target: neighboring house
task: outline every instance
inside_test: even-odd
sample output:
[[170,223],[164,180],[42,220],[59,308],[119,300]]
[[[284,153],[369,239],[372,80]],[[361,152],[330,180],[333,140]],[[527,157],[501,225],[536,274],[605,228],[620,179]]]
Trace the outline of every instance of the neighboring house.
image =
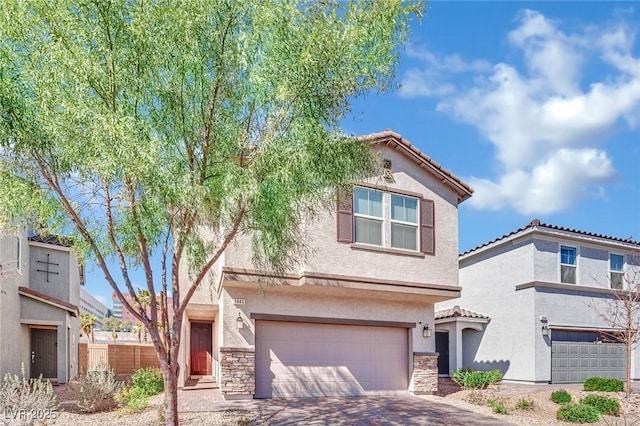
[[[613,342],[600,333],[612,329],[598,314],[607,312],[607,305],[612,301],[611,288],[624,289],[628,287],[628,278],[634,278],[633,272],[640,258],[640,242],[546,224],[535,220],[522,228],[466,252],[460,255],[460,272],[461,298],[437,304],[436,321],[437,346],[443,357],[439,361],[441,374],[448,374],[462,367],[482,370],[497,368],[503,370],[505,380],[535,383],[564,383],[579,382],[591,376],[626,378],[626,356],[624,344]],[[632,378],[640,379],[640,351],[636,349],[633,354]]]
[[71,248],[55,237],[28,236],[25,231],[12,234],[0,234],[0,319],[0,378],[7,373],[19,374],[23,365],[28,376],[36,378],[40,376],[64,384],[78,373],[78,340],[79,336],[78,307],[80,276],[77,259]]
[[[240,235],[212,268],[214,279],[201,285],[186,309],[182,333],[180,387],[191,377],[214,376],[225,398],[251,398],[385,394],[429,393],[437,391],[437,378],[434,329],[434,303],[460,296],[458,284],[458,204],[472,195],[471,188],[396,133],[387,131],[365,137],[384,159],[385,173],[354,185],[353,192],[342,197],[336,210],[319,212],[319,218],[305,224],[305,242],[314,252],[298,269],[278,278],[276,287],[265,284],[265,277],[253,269],[250,236]],[[185,287],[190,282],[185,267],[180,274]]]
[[87,313],[94,315],[98,319],[98,324],[94,327],[97,331],[101,328],[102,320],[107,317],[109,311],[107,307],[102,303],[94,296],[84,289],[84,287],[80,287],[79,300],[79,310],[80,314]]

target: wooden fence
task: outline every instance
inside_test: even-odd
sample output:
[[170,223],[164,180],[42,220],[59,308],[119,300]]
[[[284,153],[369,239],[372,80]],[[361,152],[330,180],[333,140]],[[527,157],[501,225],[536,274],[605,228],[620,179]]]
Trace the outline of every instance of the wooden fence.
[[128,375],[141,368],[150,367],[159,367],[159,363],[157,357],[155,349],[151,344],[122,344],[118,345],[108,344],[94,344],[80,343],[78,356],[80,372],[85,372],[93,368],[107,365],[114,370],[117,375]]

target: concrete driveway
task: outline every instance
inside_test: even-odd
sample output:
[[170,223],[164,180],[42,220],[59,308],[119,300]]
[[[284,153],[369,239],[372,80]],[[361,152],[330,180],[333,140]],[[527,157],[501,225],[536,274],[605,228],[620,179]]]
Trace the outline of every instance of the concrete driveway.
[[[315,398],[279,399],[221,402],[210,404],[207,411],[243,410],[260,415],[257,424],[275,425],[374,425],[460,425],[469,426],[511,425],[494,418],[485,416],[428,399],[410,396],[392,397]],[[192,392],[190,396],[195,397],[197,392]],[[190,410],[181,409],[182,412]]]

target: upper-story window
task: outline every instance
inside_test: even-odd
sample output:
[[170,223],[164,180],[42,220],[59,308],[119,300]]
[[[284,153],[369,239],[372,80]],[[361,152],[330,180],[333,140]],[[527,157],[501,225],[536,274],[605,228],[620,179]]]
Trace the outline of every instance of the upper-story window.
[[577,251],[576,247],[561,246],[560,254],[561,272],[561,282],[563,283],[576,284]]
[[391,247],[413,250],[418,250],[418,204],[417,199],[394,194],[391,194]]
[[337,237],[339,242],[353,242],[371,246],[378,246],[384,249],[398,249],[435,255],[434,209],[433,201],[409,194],[391,193],[376,189],[357,186],[353,190],[353,194],[347,193],[339,194],[337,209]]
[[357,242],[375,245],[382,245],[383,237],[383,224],[384,220],[383,213],[383,192],[364,188],[357,187],[354,191],[354,215],[355,241]]
[[21,261],[22,263],[21,255],[22,241],[20,237],[21,236],[16,236],[16,252],[15,256],[16,260],[16,264],[15,267],[18,272],[20,272],[21,268]]
[[609,261],[610,283],[612,289],[623,289],[624,283],[624,259],[623,255],[610,253],[609,257]]

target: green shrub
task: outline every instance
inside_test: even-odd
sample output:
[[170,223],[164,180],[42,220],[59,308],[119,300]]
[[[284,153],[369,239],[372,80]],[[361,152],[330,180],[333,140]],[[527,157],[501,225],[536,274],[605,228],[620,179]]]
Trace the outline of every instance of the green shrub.
[[556,391],[552,392],[551,396],[551,400],[556,403],[559,404],[563,404],[571,402],[572,398],[570,394],[565,390],[561,389]]
[[534,404],[533,400],[530,400],[522,398],[517,402],[516,407],[521,410],[532,410],[534,406]]
[[130,412],[137,412],[142,410],[147,407],[148,403],[148,397],[145,393],[143,389],[134,387],[125,387],[117,394],[116,394],[115,398],[119,406],[125,409]]
[[492,408],[493,412],[497,414],[505,414],[505,416],[508,412],[507,408],[504,402],[499,400],[489,399],[487,399],[487,405]]
[[463,368],[453,373],[453,380],[464,388],[467,389],[482,389],[501,380],[503,374],[500,370],[496,369],[488,371],[474,371]]
[[164,389],[163,379],[161,371],[157,368],[143,368],[134,372],[131,377],[132,385],[135,388],[141,389],[146,396],[153,396],[163,391]]
[[58,409],[58,403],[51,383],[47,381],[43,381],[41,377],[37,379],[27,379],[25,372],[24,365],[22,365],[21,373],[21,377],[7,373],[0,387],[0,413],[9,414],[13,410],[21,409],[29,413],[36,410],[49,410],[53,411]]
[[617,379],[609,378],[592,377],[587,379],[584,383],[584,391],[620,392],[624,391],[624,385],[623,381]]
[[115,395],[122,389],[122,382],[115,380],[115,372],[108,367],[99,367],[77,377],[67,385],[67,393],[70,398],[77,401],[76,404],[80,410],[87,413],[91,413],[108,410],[116,406]]
[[621,407],[618,400],[601,395],[589,395],[581,400],[581,403],[595,407],[601,414],[615,416],[619,416]]
[[558,420],[574,423],[592,423],[598,421],[601,417],[600,412],[594,407],[589,405],[583,404],[568,403],[559,408],[556,416]]

